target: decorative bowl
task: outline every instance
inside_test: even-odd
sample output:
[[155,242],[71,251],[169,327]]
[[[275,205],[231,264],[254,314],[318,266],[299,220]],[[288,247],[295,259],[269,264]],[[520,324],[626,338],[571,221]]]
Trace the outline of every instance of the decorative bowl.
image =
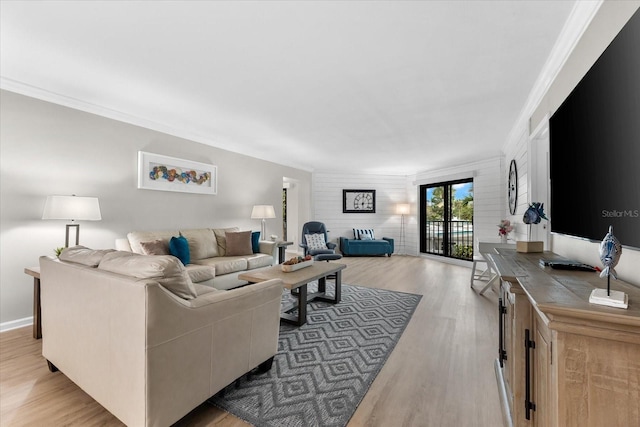
[[300,262],[296,264],[287,265],[283,264],[281,266],[283,272],[292,272],[313,265],[314,261],[312,258],[311,260]]

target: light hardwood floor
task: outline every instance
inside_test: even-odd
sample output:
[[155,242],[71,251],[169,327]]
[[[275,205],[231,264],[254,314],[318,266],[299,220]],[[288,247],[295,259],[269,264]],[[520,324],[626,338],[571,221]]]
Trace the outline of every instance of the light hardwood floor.
[[[343,283],[421,294],[423,297],[400,341],[349,422],[348,427],[447,426],[467,426],[490,427],[503,425],[493,364],[497,351],[497,296],[489,290],[482,297],[469,288],[470,269],[418,257],[394,256],[386,257],[344,258],[340,261],[349,266],[343,272]],[[0,426],[122,426],[120,422],[61,373],[50,373],[41,354],[41,340],[32,339],[30,326],[0,334]],[[208,404],[203,404],[176,424],[176,426],[210,426],[227,427],[248,426],[243,421]]]

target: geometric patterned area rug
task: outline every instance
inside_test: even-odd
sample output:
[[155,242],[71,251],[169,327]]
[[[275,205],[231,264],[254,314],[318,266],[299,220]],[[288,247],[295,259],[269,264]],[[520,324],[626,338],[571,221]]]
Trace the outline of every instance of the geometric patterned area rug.
[[[421,299],[420,295],[348,285],[343,285],[341,302],[335,305],[323,302],[310,302],[307,313],[307,323],[300,327],[281,323],[278,351],[271,370],[267,373],[244,376],[211,398],[209,402],[257,427],[345,426],[348,422],[397,343]],[[331,291],[332,282],[327,281],[327,290]]]

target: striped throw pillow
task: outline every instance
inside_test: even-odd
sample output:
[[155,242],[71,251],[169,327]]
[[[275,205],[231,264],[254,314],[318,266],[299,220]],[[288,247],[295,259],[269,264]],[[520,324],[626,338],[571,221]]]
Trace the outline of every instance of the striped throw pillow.
[[354,238],[358,240],[363,240],[362,237],[364,234],[370,238],[366,240],[374,240],[375,238],[373,229],[358,229],[354,228],[353,230],[354,234]]

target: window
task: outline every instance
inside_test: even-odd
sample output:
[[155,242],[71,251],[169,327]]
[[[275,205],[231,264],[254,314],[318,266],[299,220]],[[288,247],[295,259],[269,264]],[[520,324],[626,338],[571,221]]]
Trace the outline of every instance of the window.
[[468,260],[473,259],[473,178],[420,186],[420,252]]

